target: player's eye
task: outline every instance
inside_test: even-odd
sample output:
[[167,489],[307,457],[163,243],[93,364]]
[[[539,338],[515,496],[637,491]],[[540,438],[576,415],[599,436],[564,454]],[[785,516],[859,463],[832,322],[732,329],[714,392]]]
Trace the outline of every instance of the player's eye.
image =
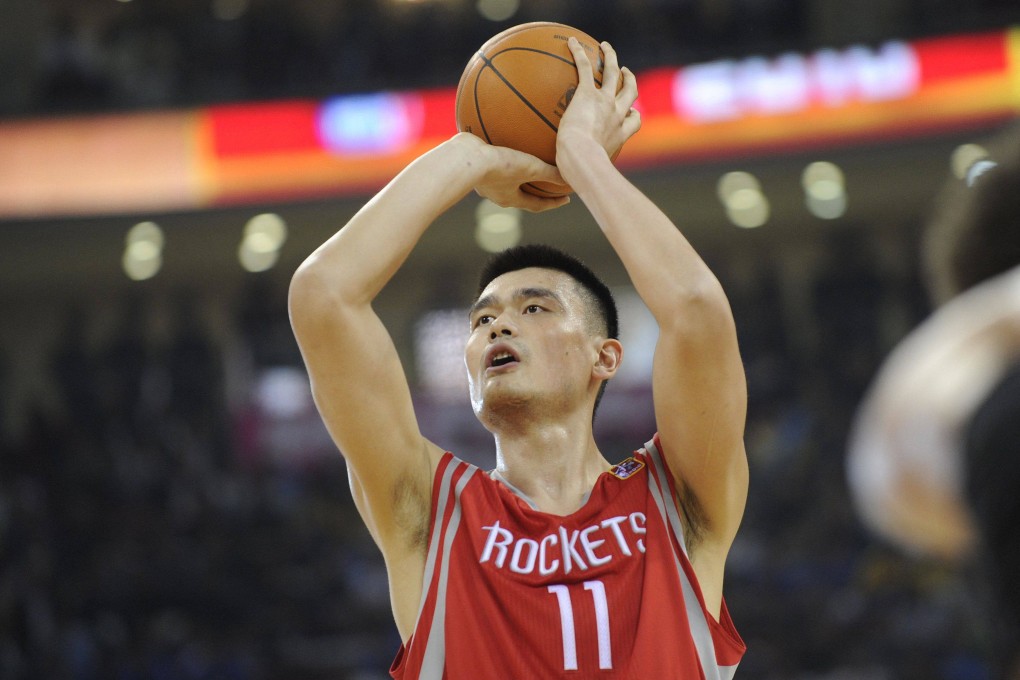
[[525,313],[535,313],[541,311],[542,308],[536,304],[530,304],[525,309]]
[[490,315],[481,315],[477,317],[472,327],[477,327],[483,325],[487,325],[492,322],[493,317]]

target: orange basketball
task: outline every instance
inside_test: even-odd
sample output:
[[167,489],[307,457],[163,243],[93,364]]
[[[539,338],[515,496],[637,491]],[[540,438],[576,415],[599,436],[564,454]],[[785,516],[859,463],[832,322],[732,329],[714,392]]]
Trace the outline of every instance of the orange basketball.
[[[529,153],[551,164],[555,164],[556,136],[560,120],[578,84],[577,69],[567,44],[568,36],[577,38],[588,54],[597,85],[601,86],[604,57],[598,41],[576,28],[554,22],[531,22],[512,27],[490,38],[469,61],[459,82],[456,103],[458,130],[472,133],[493,145],[509,147]],[[527,192],[542,196],[561,196],[572,192],[569,186],[546,182],[534,182],[521,187]]]

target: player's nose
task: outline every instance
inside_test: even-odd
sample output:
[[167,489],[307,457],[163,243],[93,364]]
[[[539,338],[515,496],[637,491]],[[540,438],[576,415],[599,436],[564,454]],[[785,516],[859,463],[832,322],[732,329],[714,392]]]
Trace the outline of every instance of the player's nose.
[[516,329],[512,322],[507,319],[504,314],[494,320],[490,328],[490,340],[495,340],[501,338],[513,337],[516,333]]

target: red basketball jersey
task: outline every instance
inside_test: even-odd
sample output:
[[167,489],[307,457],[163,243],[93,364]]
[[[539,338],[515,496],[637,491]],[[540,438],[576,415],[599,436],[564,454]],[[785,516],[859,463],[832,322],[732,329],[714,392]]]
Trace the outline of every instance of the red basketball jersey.
[[719,622],[707,610],[687,555],[673,485],[656,437],[635,455],[600,476],[583,508],[563,517],[538,511],[521,495],[483,471],[446,453],[439,465],[433,487],[431,533],[418,618],[412,638],[401,647],[390,670],[393,679],[464,680],[583,678],[643,680],[732,678],[745,649],[723,602]]

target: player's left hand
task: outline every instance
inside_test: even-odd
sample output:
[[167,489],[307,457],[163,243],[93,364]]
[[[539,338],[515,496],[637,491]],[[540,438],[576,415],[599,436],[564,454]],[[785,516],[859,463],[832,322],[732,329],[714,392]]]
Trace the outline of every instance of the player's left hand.
[[611,158],[615,158],[629,138],[639,130],[641,125],[640,113],[634,108],[638,95],[636,78],[630,70],[619,66],[617,54],[608,41],[601,44],[605,59],[601,87],[596,86],[589,58],[585,50],[575,38],[571,37],[568,41],[568,47],[573,55],[578,72],[579,84],[560,122],[557,137],[557,156],[564,145],[579,143],[585,139],[592,139],[602,146]]
[[488,144],[473,134],[463,132],[456,135],[450,142],[464,145],[472,163],[481,173],[474,187],[477,194],[502,207],[514,207],[533,212],[541,212],[563,206],[569,202],[569,197],[541,197],[522,191],[521,186],[529,182],[548,182],[562,184],[563,179],[557,168],[532,155],[514,149]]

